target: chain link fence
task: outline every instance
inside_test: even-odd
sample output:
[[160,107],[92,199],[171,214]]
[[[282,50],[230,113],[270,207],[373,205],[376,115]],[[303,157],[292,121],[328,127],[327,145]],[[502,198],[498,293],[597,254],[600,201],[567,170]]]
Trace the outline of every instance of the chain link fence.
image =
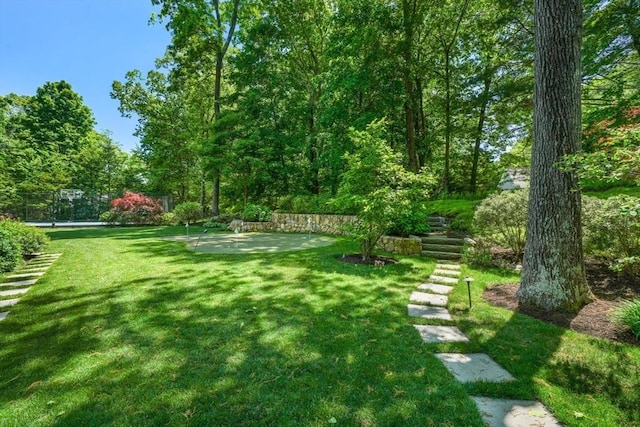
[[[94,195],[85,193],[79,198],[61,198],[59,192],[41,192],[39,193],[22,193],[5,200],[0,200],[0,214],[10,214],[14,217],[27,222],[81,222],[98,221],[101,214],[109,210],[111,200],[120,196]],[[159,199],[165,212],[173,211],[173,200],[171,196],[160,196]]]

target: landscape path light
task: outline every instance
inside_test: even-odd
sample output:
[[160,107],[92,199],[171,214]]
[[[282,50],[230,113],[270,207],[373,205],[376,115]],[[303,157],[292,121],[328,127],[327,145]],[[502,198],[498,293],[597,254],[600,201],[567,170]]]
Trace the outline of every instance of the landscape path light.
[[468,276],[464,278],[465,283],[466,282],[468,290],[469,306],[470,309],[472,306],[471,294],[470,289],[470,283],[474,280]]

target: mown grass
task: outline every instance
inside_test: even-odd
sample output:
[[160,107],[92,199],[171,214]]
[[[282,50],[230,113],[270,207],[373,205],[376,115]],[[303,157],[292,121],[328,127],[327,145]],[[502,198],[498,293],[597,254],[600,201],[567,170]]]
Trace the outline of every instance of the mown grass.
[[[342,239],[333,246],[298,252],[254,255],[218,255],[188,252],[181,243],[162,240],[158,237],[184,232],[178,228],[52,230],[50,251],[64,254],[0,324],[0,426],[47,425],[308,425],[416,425],[483,426],[469,394],[542,400],[565,425],[640,425],[636,402],[640,401],[640,349],[572,333],[484,303],[480,295],[486,284],[518,280],[511,272],[464,269],[463,274],[473,276],[473,308],[468,310],[465,284],[456,287],[449,306],[462,330],[472,339],[470,344],[423,345],[405,311],[410,292],[428,277],[436,264],[429,259],[403,257],[399,264],[382,268],[345,264],[338,261],[339,255],[357,251],[354,243]],[[510,384],[458,384],[433,355],[435,351],[487,352],[518,379]]]

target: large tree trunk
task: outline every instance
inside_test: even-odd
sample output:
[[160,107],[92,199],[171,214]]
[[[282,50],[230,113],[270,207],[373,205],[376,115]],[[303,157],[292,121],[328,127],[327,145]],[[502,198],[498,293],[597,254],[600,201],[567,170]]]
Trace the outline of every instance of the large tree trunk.
[[576,173],[558,170],[557,164],[564,155],[575,153],[580,149],[581,125],[581,53],[582,7],[581,0],[535,0],[535,65],[534,130],[528,222],[521,285],[517,295],[521,304],[537,306],[550,311],[565,311],[576,312],[593,298],[586,281],[583,258],[581,220],[581,198]]
[[450,187],[450,152],[452,128],[451,105],[451,81],[450,58],[450,50],[445,50],[445,91],[446,95],[445,102],[445,145],[443,183],[443,189],[444,193],[449,193]]
[[406,96],[404,108],[405,113],[406,144],[409,163],[409,171],[417,172],[419,168],[416,143],[415,122],[415,90],[413,84],[414,80],[413,75],[413,58],[412,56],[414,25],[413,17],[415,13],[416,3],[408,0],[403,0],[404,47],[403,45],[404,69],[403,74]]
[[[215,76],[214,85],[214,120],[216,121],[220,119],[221,111],[221,86],[223,62],[224,55],[223,52],[218,52],[216,56]],[[220,169],[217,167],[213,179],[212,206],[212,216],[219,216],[220,184]]]
[[477,178],[479,158],[485,119],[490,97],[489,98],[490,93],[491,77],[490,72],[488,69],[484,79],[484,88],[481,97],[481,105],[476,132],[473,152],[471,176],[470,179],[470,192],[475,194],[477,190]]

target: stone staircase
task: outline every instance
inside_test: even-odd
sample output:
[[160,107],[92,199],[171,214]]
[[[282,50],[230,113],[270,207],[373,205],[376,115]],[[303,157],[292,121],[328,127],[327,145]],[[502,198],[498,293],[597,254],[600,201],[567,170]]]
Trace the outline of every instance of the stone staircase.
[[462,250],[466,241],[462,238],[449,237],[445,234],[448,229],[448,225],[444,217],[434,215],[429,218],[429,224],[431,232],[425,236],[421,236],[422,246],[422,255],[437,259],[446,260],[460,260],[462,257]]

